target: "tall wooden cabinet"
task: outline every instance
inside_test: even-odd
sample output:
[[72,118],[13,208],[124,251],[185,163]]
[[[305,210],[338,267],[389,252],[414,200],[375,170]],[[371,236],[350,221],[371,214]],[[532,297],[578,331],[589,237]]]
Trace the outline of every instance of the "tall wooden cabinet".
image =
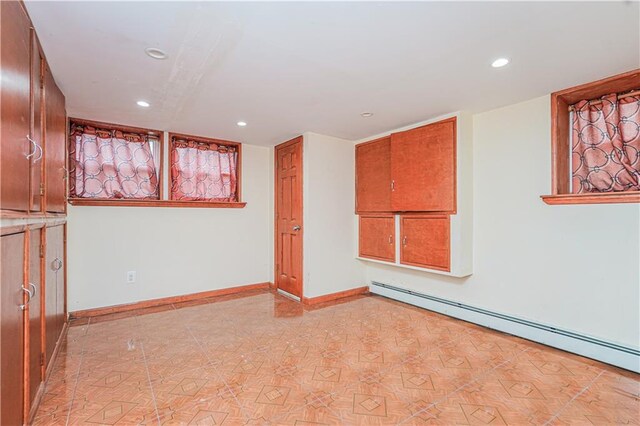
[[[459,171],[459,163],[470,166],[469,153],[465,152],[462,163],[458,155],[459,138],[458,115],[414,128],[393,133],[388,136],[356,145],[356,212],[359,216],[359,258],[458,276],[470,275],[471,266],[470,245],[470,205],[472,200],[470,196],[471,168]],[[463,176],[467,186],[463,187],[464,212],[459,212],[459,175]],[[470,125],[465,128],[465,146],[470,150]],[[459,234],[464,233],[466,238],[452,237],[452,233]]]
[[22,1],[0,2],[1,60],[1,92],[0,187],[1,273],[0,292],[0,425],[27,425],[36,409],[51,364],[66,321],[65,246],[66,218],[66,123],[65,98],[55,82]]

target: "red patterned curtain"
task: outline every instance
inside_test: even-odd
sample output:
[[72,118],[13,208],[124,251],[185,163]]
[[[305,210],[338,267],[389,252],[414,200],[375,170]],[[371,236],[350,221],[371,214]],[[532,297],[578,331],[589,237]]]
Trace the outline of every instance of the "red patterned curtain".
[[214,201],[237,201],[237,150],[235,146],[228,146],[174,138],[172,142],[171,165],[171,175],[172,179],[171,198],[175,200]]
[[601,102],[581,101],[574,106],[572,142],[572,193],[640,191],[640,96],[632,96],[619,99],[615,93],[602,97]]
[[127,133],[117,130],[108,130],[72,124],[70,136],[71,140],[70,147],[71,169],[70,196],[80,198],[109,199],[159,199],[158,178],[148,136],[139,134]]

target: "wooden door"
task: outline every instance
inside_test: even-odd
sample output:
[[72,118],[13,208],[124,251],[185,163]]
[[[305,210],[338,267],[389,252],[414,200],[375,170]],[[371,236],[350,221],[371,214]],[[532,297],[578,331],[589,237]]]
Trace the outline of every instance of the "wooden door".
[[391,158],[390,137],[385,137],[377,140],[357,145],[355,153],[356,163],[356,212],[391,212]]
[[0,208],[4,210],[29,211],[29,161],[26,157],[34,148],[27,138],[30,132],[30,22],[21,2],[0,1],[0,18],[1,60],[2,68],[0,88],[1,116],[1,128],[0,141],[2,154],[0,158]]
[[64,263],[62,257],[64,233],[62,225],[46,228],[45,281],[45,331],[46,341],[45,345],[46,365],[51,360],[53,352],[64,322],[61,318],[60,305],[64,306],[64,298],[61,299],[59,292],[60,282],[64,285],[63,272]]
[[276,263],[275,267],[276,273],[275,283],[277,288],[302,299],[302,255],[303,245],[302,214],[303,210],[302,189],[302,170],[303,140],[301,136],[276,147],[275,152],[276,184],[275,205]]
[[456,206],[456,122],[455,118],[445,120],[425,126],[391,135],[391,172],[393,183],[391,202],[393,211],[422,211],[455,212]]
[[41,311],[43,299],[41,297],[42,293],[41,284],[41,229],[29,230],[29,267],[28,271],[29,275],[29,288],[33,294],[28,306],[29,322],[29,400],[32,403],[36,395],[42,379],[42,330]]
[[66,129],[65,97],[56,84],[49,68],[45,66],[44,75],[45,109],[45,177],[46,181],[45,202],[47,211],[57,213],[64,213],[66,209],[66,190],[67,178],[65,170],[67,138]]
[[24,283],[25,233],[0,236],[0,252],[1,260],[0,277],[0,364],[0,425],[23,425],[24,395],[24,326],[23,322],[24,312],[19,305],[26,303],[25,293],[21,290]]
[[393,215],[361,215],[359,218],[359,256],[374,259],[386,261],[395,262],[395,219]]
[[400,217],[401,252],[400,260],[402,264],[446,271],[450,271],[450,224],[448,215],[428,215],[404,215]]
[[30,137],[37,145],[38,149],[30,159],[30,211],[40,211],[42,207],[42,200],[44,193],[43,170],[43,128],[42,117],[44,96],[42,75],[44,62],[37,37],[35,31],[31,29],[31,49],[30,53],[31,61],[30,77],[31,93],[31,114]]

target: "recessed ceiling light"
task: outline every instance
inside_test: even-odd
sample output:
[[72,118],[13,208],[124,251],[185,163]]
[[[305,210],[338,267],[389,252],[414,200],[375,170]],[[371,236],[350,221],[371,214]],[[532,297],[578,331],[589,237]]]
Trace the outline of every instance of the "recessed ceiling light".
[[373,116],[373,113],[369,112],[365,112],[361,113],[361,116],[365,118],[367,118]]
[[243,121],[238,121],[237,124],[238,126],[243,127],[247,125],[247,123]]
[[151,105],[147,102],[141,100],[136,102],[138,106],[142,107],[146,107],[145,108],[150,106]]
[[499,68],[505,66],[510,63],[509,59],[505,58],[498,58],[492,62],[491,66],[495,68]]
[[151,48],[151,47],[145,49],[146,54],[152,58],[161,60],[167,58],[167,53],[160,49],[156,48]]

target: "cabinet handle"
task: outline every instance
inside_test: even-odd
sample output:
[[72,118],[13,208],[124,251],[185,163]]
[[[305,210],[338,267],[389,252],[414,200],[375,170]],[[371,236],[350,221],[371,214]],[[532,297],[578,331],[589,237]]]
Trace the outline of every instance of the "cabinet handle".
[[33,290],[32,297],[36,295],[37,291],[37,288],[33,283],[29,282],[29,286],[34,289]]
[[392,235],[389,235],[389,239],[388,240],[389,244],[393,244],[391,243],[393,242]]
[[33,145],[33,152],[31,152],[27,155],[26,156],[27,159],[29,159],[35,155],[38,151],[38,145],[34,140],[29,137],[29,135],[26,135],[26,139]]
[[405,235],[403,238],[403,242],[402,242],[405,247],[407,244],[407,238]]
[[52,269],[55,271],[57,271],[61,269],[63,265],[63,263],[60,258],[55,258],[52,262]]
[[27,306],[30,302],[33,295],[30,290],[26,288],[23,286],[21,286],[21,290],[29,295],[29,297],[26,303],[24,304],[19,305],[20,310],[25,310]]
[[392,180],[391,183],[391,191],[395,191],[395,180]]

